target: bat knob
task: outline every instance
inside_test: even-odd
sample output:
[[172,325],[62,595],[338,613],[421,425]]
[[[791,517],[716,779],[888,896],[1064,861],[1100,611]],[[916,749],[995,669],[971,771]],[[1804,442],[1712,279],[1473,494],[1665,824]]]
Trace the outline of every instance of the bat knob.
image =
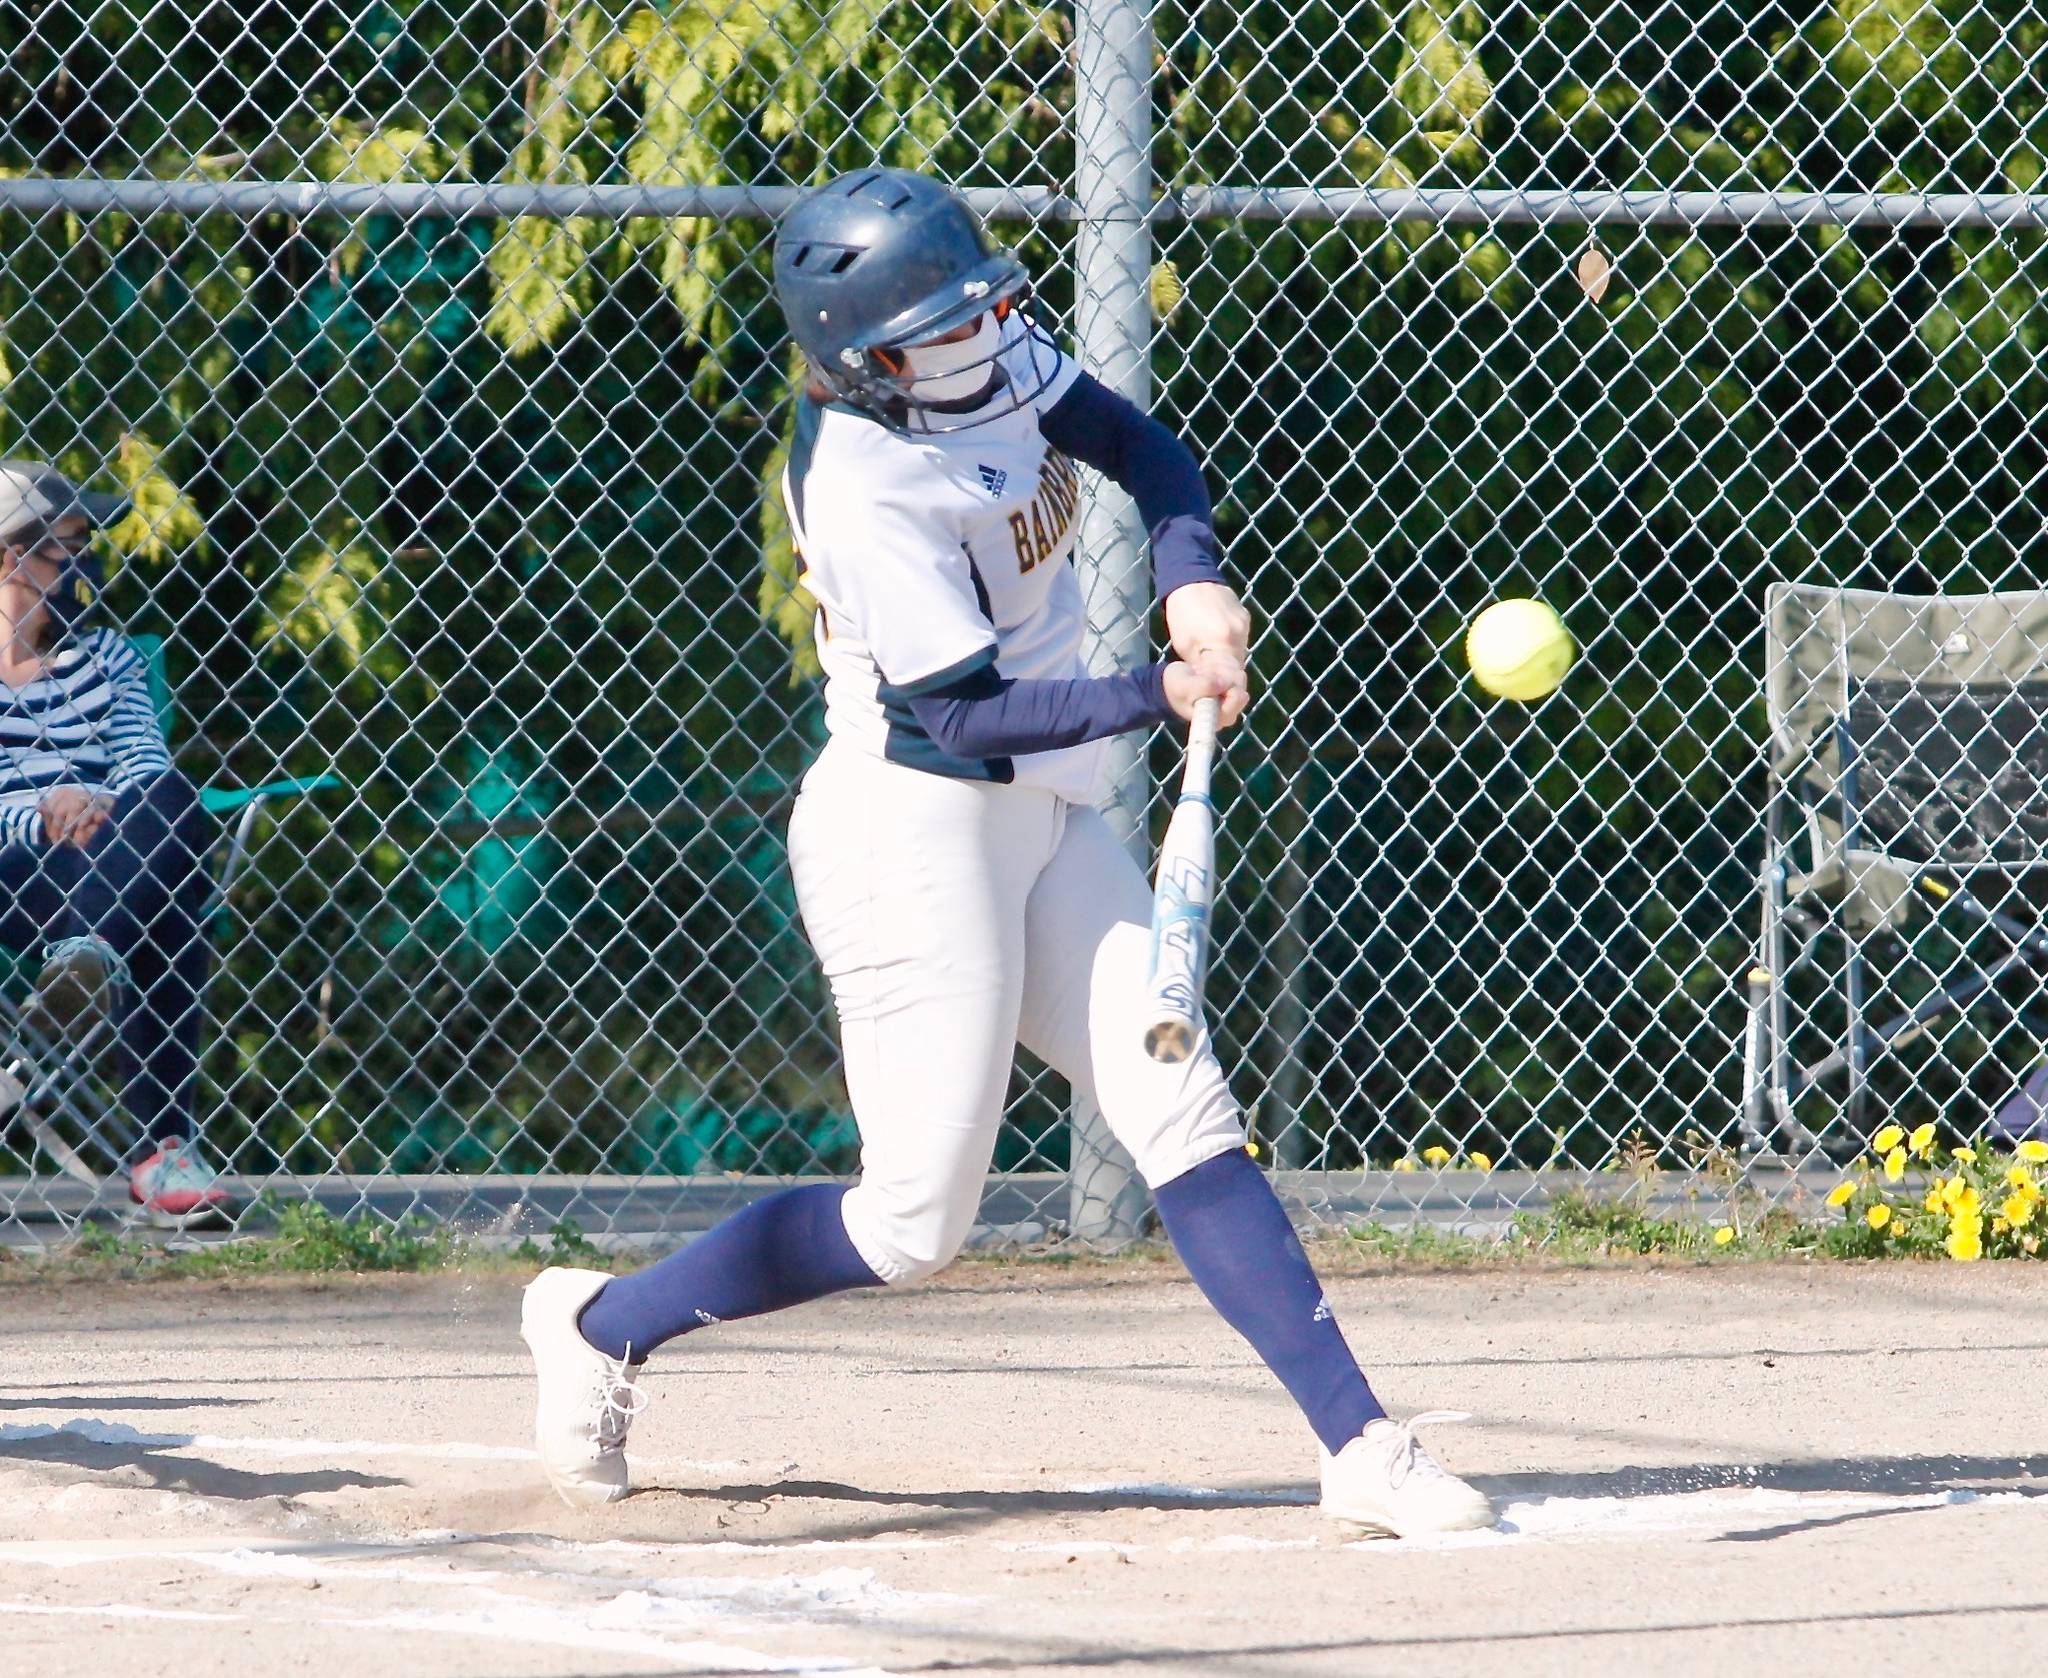
[[1168,1064],[1176,1064],[1186,1061],[1193,1051],[1195,1035],[1191,1027],[1182,1020],[1169,1020],[1156,1023],[1147,1029],[1144,1040],[1145,1051],[1154,1061]]

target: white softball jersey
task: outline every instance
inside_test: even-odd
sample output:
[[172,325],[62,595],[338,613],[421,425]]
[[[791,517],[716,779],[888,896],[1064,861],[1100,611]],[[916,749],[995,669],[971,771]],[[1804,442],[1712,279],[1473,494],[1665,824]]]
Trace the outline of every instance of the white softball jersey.
[[[957,779],[1040,787],[1082,804],[1100,799],[1107,742],[997,759],[968,759],[945,752],[918,724],[909,702],[989,665],[1007,679],[1074,679],[1089,675],[1081,654],[1085,604],[1071,560],[1080,511],[1079,468],[1041,436],[1038,417],[1071,389],[1079,369],[1040,335],[1028,334],[1004,352],[1004,371],[1018,391],[1044,385],[1036,399],[1001,417],[951,433],[904,433],[847,404],[803,401],[782,487],[806,585],[817,600],[816,641],[825,678],[826,722],[833,740],[890,762]],[[1042,363],[1048,355],[1057,361],[1049,382]]]

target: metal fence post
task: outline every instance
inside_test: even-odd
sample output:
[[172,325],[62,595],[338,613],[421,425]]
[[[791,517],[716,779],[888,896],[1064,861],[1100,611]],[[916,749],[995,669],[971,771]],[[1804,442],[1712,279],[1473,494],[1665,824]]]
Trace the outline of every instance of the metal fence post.
[[[1152,31],[1144,0],[1075,0],[1075,193],[1078,209],[1075,341],[1082,366],[1143,409],[1150,405],[1151,131]],[[1127,667],[1145,654],[1150,591],[1144,532],[1130,498],[1114,484],[1099,482],[1082,521],[1077,562],[1089,619],[1086,655],[1090,669],[1101,675]],[[1073,1106],[1068,1222],[1076,1239],[1114,1246],[1137,1237],[1149,1200],[1131,1162],[1092,1103],[1076,1098]],[[1113,827],[1143,867],[1150,858],[1145,815],[1151,791],[1142,736],[1125,735],[1113,742],[1113,793],[1105,810]]]

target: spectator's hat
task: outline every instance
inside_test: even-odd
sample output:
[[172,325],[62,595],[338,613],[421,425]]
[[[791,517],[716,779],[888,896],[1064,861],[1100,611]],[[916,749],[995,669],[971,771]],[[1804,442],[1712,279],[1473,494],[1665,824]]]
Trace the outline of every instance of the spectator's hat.
[[108,524],[129,506],[125,496],[83,491],[48,463],[24,460],[0,460],[0,544],[13,545],[40,541],[49,530],[64,519],[78,517],[94,528]]

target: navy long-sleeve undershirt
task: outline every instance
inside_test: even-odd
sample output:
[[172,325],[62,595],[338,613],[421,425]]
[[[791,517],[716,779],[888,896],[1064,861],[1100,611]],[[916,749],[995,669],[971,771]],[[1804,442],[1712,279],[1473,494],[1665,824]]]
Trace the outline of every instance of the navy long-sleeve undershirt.
[[1104,474],[1132,495],[1152,543],[1155,595],[1162,601],[1173,589],[1192,582],[1225,581],[1217,555],[1209,494],[1194,453],[1168,428],[1084,372],[1056,404],[1039,416],[1040,433],[1055,448]]
[[984,759],[1061,749],[1173,718],[1164,693],[1164,665],[1153,664],[1103,678],[1049,679],[1001,679],[992,662],[936,691],[910,698],[909,705],[919,725],[944,750],[956,756]]

